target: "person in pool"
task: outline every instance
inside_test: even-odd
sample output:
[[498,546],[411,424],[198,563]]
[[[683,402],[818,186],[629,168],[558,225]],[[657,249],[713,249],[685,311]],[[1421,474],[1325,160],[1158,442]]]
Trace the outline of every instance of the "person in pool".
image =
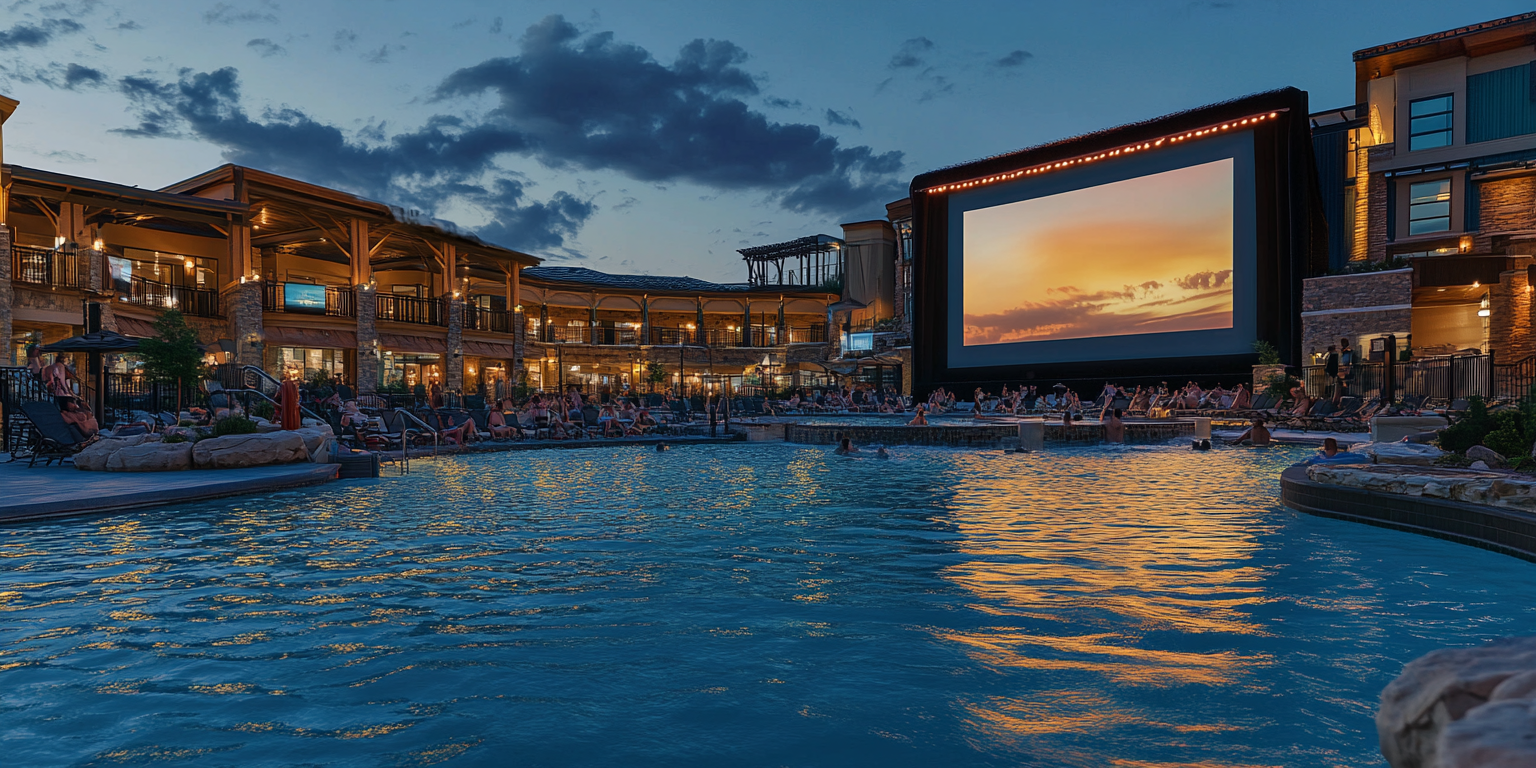
[[927,426],[928,424],[925,417],[925,405],[919,404],[916,409],[914,418],[908,422],[908,426]]
[[1105,440],[1110,443],[1121,444],[1125,443],[1125,426],[1122,420],[1123,411],[1119,408],[1114,408],[1108,418],[1104,423]]
[[888,459],[891,457],[885,446],[882,445],[877,447],[875,455],[876,458],[884,459]]
[[1252,420],[1250,428],[1228,443],[1234,445],[1249,443],[1257,447],[1265,447],[1270,444],[1271,434],[1265,424],[1265,418],[1261,415],[1255,415]]
[[858,453],[858,449],[852,445],[850,437],[842,437],[839,442],[838,446],[834,452],[837,455],[850,455]]

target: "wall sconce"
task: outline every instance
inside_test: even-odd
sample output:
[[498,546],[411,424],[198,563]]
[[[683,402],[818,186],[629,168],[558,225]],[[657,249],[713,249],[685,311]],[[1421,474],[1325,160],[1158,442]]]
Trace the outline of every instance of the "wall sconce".
[[99,237],[93,241],[92,246],[93,250],[100,251],[104,250],[104,245],[103,241]]
[[1480,317],[1486,318],[1491,316],[1491,309],[1480,309],[1477,314]]
[[514,312],[520,313],[524,311],[522,304],[517,304],[514,308]]
[[1473,238],[1470,236],[1462,236],[1459,241],[1459,252],[1463,254],[1470,253],[1473,248]]

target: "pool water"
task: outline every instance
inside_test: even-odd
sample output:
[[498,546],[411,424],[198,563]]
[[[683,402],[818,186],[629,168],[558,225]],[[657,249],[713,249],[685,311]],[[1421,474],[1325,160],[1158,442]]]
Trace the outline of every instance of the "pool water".
[[884,766],[1381,766],[1371,717],[1380,691],[1408,660],[1439,647],[1536,632],[1536,570],[1527,562],[1431,538],[1298,514],[1276,506],[1277,472],[1307,452],[1301,449],[1073,448],[1023,455],[903,447],[891,460],[834,457],[821,446],[746,445],[525,452],[412,461],[412,475],[108,517],[0,527],[0,761],[7,765]]

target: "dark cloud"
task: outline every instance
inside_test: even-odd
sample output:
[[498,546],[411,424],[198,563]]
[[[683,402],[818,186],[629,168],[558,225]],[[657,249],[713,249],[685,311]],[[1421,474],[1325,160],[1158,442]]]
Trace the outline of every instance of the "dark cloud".
[[278,19],[275,13],[277,6],[272,3],[264,0],[258,4],[239,6],[222,2],[217,3],[202,15],[206,24],[234,25],[248,23],[277,23]]
[[696,40],[684,46],[670,65],[661,63],[642,47],[616,41],[610,32],[584,35],[562,17],[552,16],[530,27],[522,37],[518,56],[489,60],[453,73],[436,90],[437,99],[494,93],[501,100],[486,122],[527,138],[527,153],[549,166],[615,171],[648,182],[688,181],[722,190],[766,190],[790,209],[845,213],[900,197],[901,152],[878,153],[866,146],[845,147],[815,125],[776,123],[741,100],[760,92],[755,78],[740,67],[748,55],[729,41]]
[[282,46],[267,38],[259,38],[248,41],[246,46],[254,51],[264,58],[268,58],[280,55],[286,54],[286,49]]
[[332,40],[332,50],[340,52],[354,46],[358,40],[358,34],[352,30],[346,29],[340,29],[333,33]]
[[1223,286],[1231,276],[1232,270],[1228,269],[1214,272],[1210,271],[1201,272],[1174,279],[1174,283],[1185,290],[1193,290],[1198,289],[1203,290]]
[[503,30],[503,17],[497,16],[492,21],[489,27],[489,32],[492,34],[500,34]]
[[385,44],[376,49],[371,50],[364,54],[363,59],[369,63],[378,64],[388,63],[391,51],[391,45]]
[[29,23],[17,23],[8,29],[0,30],[0,50],[11,50],[26,47],[41,47],[52,41],[55,37],[82,31],[85,27],[71,19],[45,19],[35,24]]
[[134,31],[144,29],[136,20],[126,20],[116,25],[114,28],[120,31]]
[[858,129],[862,128],[861,124],[855,119],[845,114],[829,108],[827,108],[825,115],[826,122],[831,125],[846,126]]
[[79,90],[107,85],[109,78],[105,73],[97,69],[76,63],[71,63],[67,65],[55,62],[39,67],[9,65],[0,61],[0,73],[11,77],[20,82],[40,84],[52,88],[68,90]]
[[1033,54],[1027,51],[1019,49],[1012,51],[1006,55],[992,62],[995,67],[1006,69],[1016,68],[1022,66],[1028,61],[1033,58]]
[[232,67],[210,72],[181,71],[173,81],[138,75],[120,79],[116,85],[129,100],[137,124],[116,131],[134,137],[191,137],[217,145],[227,161],[256,167],[426,211],[469,206],[484,212],[490,222],[478,228],[483,238],[517,248],[561,248],[595,212],[594,193],[555,192],[538,201],[530,196],[529,182],[498,164],[502,159],[526,157],[550,167],[616,171],[659,188],[683,180],[721,191],[763,191],[789,210],[841,215],[901,197],[902,154],[843,144],[814,125],[775,123],[741,101],[758,93],[757,81],[740,67],[747,54],[730,42],[697,40],[684,46],[671,64],[662,64],[643,48],[617,42],[607,33],[583,35],[561,17],[551,17],[526,30],[518,56],[488,60],[449,75],[435,90],[434,102],[492,93],[500,102],[485,116],[430,115],[420,129],[388,136],[380,124],[351,135],[296,108],[274,108],[253,115],[242,105],[238,73]]
[[108,78],[102,71],[76,63],[70,63],[65,69],[63,81],[63,87],[72,90],[85,86],[98,86],[104,84]]
[[916,37],[904,41],[888,63],[888,67],[892,69],[903,69],[923,67],[926,63],[925,55],[934,49],[935,45],[931,40],[925,37]]
[[803,107],[801,100],[793,100],[777,97],[766,97],[763,102],[768,106],[777,108],[792,109],[799,109]]

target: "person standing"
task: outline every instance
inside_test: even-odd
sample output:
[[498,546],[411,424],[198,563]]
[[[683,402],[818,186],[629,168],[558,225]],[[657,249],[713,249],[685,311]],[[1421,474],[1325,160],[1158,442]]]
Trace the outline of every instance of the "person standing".
[[708,415],[710,434],[712,438],[717,436],[717,421],[719,405],[719,394],[710,394],[706,404]]
[[280,385],[277,398],[280,408],[280,425],[283,430],[297,430],[301,427],[300,408],[300,392],[297,384],[293,378],[287,378]]
[[1347,395],[1347,389],[1353,373],[1354,354],[1348,338],[1340,338],[1340,369],[1339,376],[1341,384],[1341,395]]
[[66,403],[74,399],[74,391],[69,381],[76,378],[72,370],[65,364],[63,355],[56,355],[54,362],[42,369],[40,376],[43,384],[47,391],[55,400],[59,408],[63,410]]
[[1121,408],[1114,408],[1109,417],[1104,423],[1105,439],[1107,443],[1121,444],[1125,442],[1125,427],[1122,418],[1123,412]]
[[1324,374],[1327,381],[1327,396],[1336,403],[1340,397],[1339,390],[1340,356],[1335,345],[1328,345],[1324,366]]

